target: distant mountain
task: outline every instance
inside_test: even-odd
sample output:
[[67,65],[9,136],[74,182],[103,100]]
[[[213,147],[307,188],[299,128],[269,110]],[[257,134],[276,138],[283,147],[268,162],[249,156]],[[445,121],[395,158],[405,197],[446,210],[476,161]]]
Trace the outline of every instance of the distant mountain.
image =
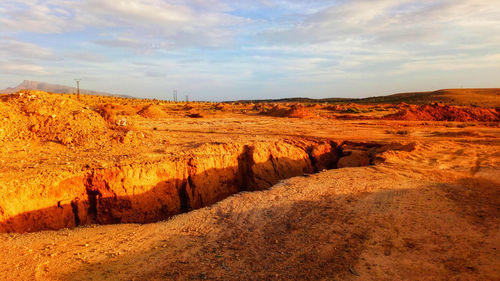
[[[14,88],[10,88],[0,90],[0,94],[5,94],[14,93],[23,90],[36,90],[55,93],[65,93],[63,94],[76,93],[78,89],[75,87],[60,85],[41,82],[35,81],[25,80],[20,84]],[[131,96],[121,95],[117,95],[104,92],[92,91],[93,90],[80,89],[81,94],[95,95],[110,96],[116,96],[121,97],[132,98]]]
[[303,98],[289,98],[277,99],[255,100],[241,100],[236,102],[252,102],[256,103],[267,102],[292,102],[315,103],[349,103],[372,104],[395,104],[404,102],[410,104],[428,104],[436,102],[453,105],[469,105],[487,107],[500,107],[500,88],[475,88],[473,89],[448,89],[426,92],[421,92],[401,93],[384,96],[380,96],[364,98],[325,98],[321,99]]

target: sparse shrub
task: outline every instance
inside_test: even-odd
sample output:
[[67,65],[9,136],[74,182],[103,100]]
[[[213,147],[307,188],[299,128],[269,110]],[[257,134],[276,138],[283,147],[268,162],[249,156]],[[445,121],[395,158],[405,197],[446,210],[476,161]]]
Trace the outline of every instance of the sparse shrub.
[[187,114],[186,117],[193,118],[203,118],[203,116],[199,113],[189,113],[191,114]]
[[474,123],[461,123],[456,126],[459,128],[463,128],[472,126],[476,126],[476,124]]
[[407,130],[398,130],[396,133],[399,135],[408,135],[409,133],[409,131]]
[[387,134],[402,135],[407,135],[411,133],[407,130],[387,130],[385,131]]
[[365,108],[349,107],[349,108],[342,110],[341,113],[356,114],[372,112],[374,109],[369,108]]
[[360,109],[359,109],[355,107],[351,107],[351,108],[346,109],[340,112],[344,113],[348,113],[357,114],[361,113]]

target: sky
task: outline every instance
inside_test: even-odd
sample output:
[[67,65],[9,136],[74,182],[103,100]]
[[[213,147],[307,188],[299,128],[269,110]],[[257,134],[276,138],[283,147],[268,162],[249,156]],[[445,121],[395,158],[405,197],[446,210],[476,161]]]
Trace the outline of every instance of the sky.
[[330,97],[363,97],[413,91],[422,91],[446,88],[500,87],[500,0],[352,0],[252,0],[5,0],[0,0],[0,89],[17,85],[25,79],[74,86],[76,77],[82,79],[81,88],[149,98],[172,99],[173,89],[177,89],[180,99],[188,94],[190,100],[226,100],[301,97],[323,98]]

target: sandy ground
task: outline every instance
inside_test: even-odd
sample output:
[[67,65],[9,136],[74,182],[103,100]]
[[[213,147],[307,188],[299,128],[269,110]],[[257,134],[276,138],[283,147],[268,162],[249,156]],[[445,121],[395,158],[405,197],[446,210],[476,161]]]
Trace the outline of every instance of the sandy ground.
[[134,122],[135,132],[145,134],[144,140],[132,145],[109,145],[98,151],[50,143],[29,145],[10,142],[0,157],[2,182],[25,181],[55,174],[70,174],[86,168],[158,161],[206,143],[244,143],[302,137],[317,137],[346,141],[411,144],[412,151],[388,150],[381,155],[386,162],[373,166],[337,169],[283,180],[269,190],[239,193],[210,206],[175,216],[166,221],[148,224],[92,225],[54,231],[0,234],[0,280],[500,280],[500,129],[491,125],[442,122],[407,122],[380,120],[333,120],[325,118],[295,119],[228,113],[200,119],[166,117],[152,120],[136,117],[128,119]]

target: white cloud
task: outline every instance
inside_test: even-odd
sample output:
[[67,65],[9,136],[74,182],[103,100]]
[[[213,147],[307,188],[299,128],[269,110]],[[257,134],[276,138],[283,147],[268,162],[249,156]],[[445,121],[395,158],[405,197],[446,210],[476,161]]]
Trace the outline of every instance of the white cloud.
[[0,61],[0,72],[2,73],[6,73],[12,75],[44,75],[49,73],[43,66],[32,64],[15,63],[3,62]]
[[2,57],[5,59],[10,59],[14,58],[26,60],[43,59],[56,59],[51,49],[39,46],[35,44],[26,42],[20,41],[14,38],[4,37],[0,37],[0,58]]
[[427,68],[434,71],[440,70],[471,69],[489,66],[499,61],[490,59],[500,54],[500,5],[494,1],[450,0],[431,1],[387,0],[375,1],[357,0],[337,3],[308,15],[291,25],[287,24],[264,31],[260,36],[267,44],[256,46],[255,51],[265,53],[276,53],[288,56],[304,56],[308,58],[334,59],[335,65],[329,68],[327,64],[318,64],[315,71],[297,61],[297,68],[309,69],[308,73],[331,74],[341,78],[350,73],[354,76],[365,75],[373,75],[378,72],[393,73],[415,71]]
[[498,68],[500,65],[500,52],[495,54],[472,57],[461,55],[448,55],[436,57],[427,57],[419,58],[409,62],[402,64],[397,72],[402,73],[406,72],[409,73],[419,71],[426,71],[431,72],[436,71],[444,71],[468,69],[468,70],[486,68]]
[[58,8],[56,9],[51,8],[51,1],[42,2],[40,1],[19,1],[5,0],[0,3],[0,32],[31,32],[48,34],[49,33],[59,33],[75,29],[76,27],[71,15],[67,10]]
[[[480,80],[480,73],[486,73],[486,68],[500,68],[500,6],[497,0],[376,0],[233,0],[40,0],[28,1],[0,0],[0,59],[2,72],[20,76],[28,73],[45,77],[52,77],[59,83],[81,75],[94,88],[113,92],[130,91],[147,86],[152,91],[154,83],[164,83],[155,91],[162,92],[164,87],[186,88],[194,92],[230,93],[234,91],[251,95],[253,86],[269,93],[291,91],[295,93],[305,89],[320,89],[325,94],[330,89],[350,84],[362,88],[356,81],[369,78],[378,83],[378,77],[386,77],[385,86],[394,81],[391,77],[403,77],[416,81],[425,81],[420,73],[427,71],[437,76],[456,71],[471,71],[470,79]],[[114,84],[102,81],[119,81]]]
[[[452,32],[459,27],[463,36],[473,36],[469,32],[480,31],[481,35],[490,34],[492,26],[496,31],[500,30],[500,6],[492,1],[452,0],[430,1],[388,0],[377,1],[356,0],[334,5],[307,16],[305,20],[298,22],[292,27],[284,27],[264,32],[264,37],[271,42],[288,44],[293,43],[313,43],[337,41],[347,38],[357,38],[366,40],[370,43],[377,43],[381,44],[413,42],[424,44],[423,40],[431,40],[431,43],[442,43],[449,39],[456,39],[457,35]],[[489,28],[481,31],[480,28]]]
[[174,1],[152,0],[84,0],[80,1],[70,0],[45,0],[25,3],[18,1],[7,0],[0,3],[0,31],[10,32],[62,33],[70,31],[79,31],[91,28],[110,30],[114,35],[110,38],[102,39],[102,43],[112,46],[137,48],[137,45],[124,44],[122,37],[128,37],[136,40],[155,41],[159,46],[174,47],[215,47],[226,46],[236,35],[236,27],[250,20],[224,12],[228,9],[226,5],[211,5],[197,1]]

